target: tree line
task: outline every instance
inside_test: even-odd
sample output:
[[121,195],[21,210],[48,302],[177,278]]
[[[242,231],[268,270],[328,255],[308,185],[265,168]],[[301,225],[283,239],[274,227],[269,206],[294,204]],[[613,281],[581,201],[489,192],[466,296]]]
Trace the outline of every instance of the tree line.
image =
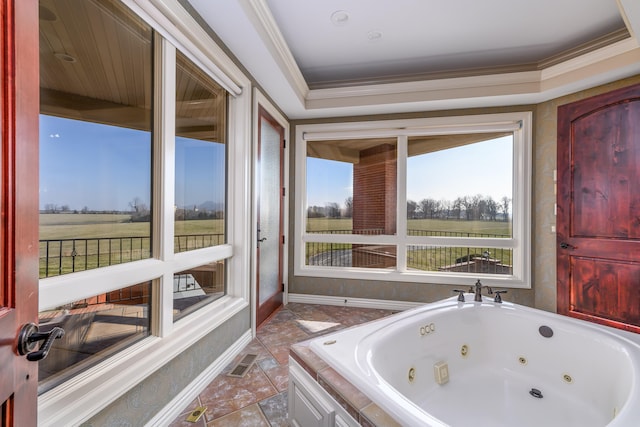
[[[67,213],[76,214],[126,214],[130,215],[129,222],[149,222],[151,219],[151,211],[149,205],[139,197],[134,197],[128,204],[128,209],[124,210],[93,210],[86,206],[79,210],[70,208],[66,203],[60,205],[52,203],[45,204],[41,212],[45,214],[63,214]],[[174,211],[174,216],[175,220],[193,220],[224,219],[224,210],[220,209],[208,209],[195,206],[180,208],[176,207]]]
[[[458,197],[454,200],[438,200],[430,198],[423,199],[418,202],[411,200],[407,200],[407,219],[444,219],[463,220],[508,221],[510,217],[511,198],[505,196],[496,202],[491,196],[478,195]],[[307,218],[351,218],[353,213],[353,197],[348,197],[342,206],[338,203],[334,202],[327,203],[323,206],[314,205],[307,208]]]

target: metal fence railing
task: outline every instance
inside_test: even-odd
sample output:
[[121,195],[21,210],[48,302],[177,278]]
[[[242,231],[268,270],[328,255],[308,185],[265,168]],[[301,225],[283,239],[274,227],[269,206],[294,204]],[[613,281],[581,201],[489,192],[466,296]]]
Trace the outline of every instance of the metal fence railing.
[[[150,258],[151,254],[151,237],[107,237],[101,238],[53,239],[40,241],[40,278],[44,278]],[[477,272],[478,268],[497,274],[509,274],[512,263],[513,250],[508,248],[470,248],[464,247],[411,245],[407,247],[407,264],[409,268],[432,271],[470,271]],[[396,266],[396,247],[387,245],[372,245],[337,243],[306,242],[306,265],[381,268]],[[181,252],[223,244],[225,240],[224,234],[212,234],[176,235],[174,241],[175,252]],[[408,230],[409,236],[487,237],[508,237],[503,235],[483,233],[418,230]],[[363,230],[329,230],[310,232],[308,233],[383,235],[383,229],[367,229]]]
[[[44,278],[81,271],[146,259],[151,257],[151,237],[114,237],[92,238],[51,239],[39,241],[39,277]],[[196,234],[192,235],[175,235],[174,246],[176,252],[180,252],[223,244],[225,239],[223,234]]]
[[[446,237],[487,237],[506,238],[511,236],[502,234],[492,233],[461,232],[459,231],[435,230],[413,229],[408,229],[406,233],[410,236],[423,236]],[[337,229],[335,230],[321,230],[307,231],[308,234],[355,234],[376,235],[380,235],[384,234],[384,229],[363,229],[359,230],[343,229]]]
[[220,245],[225,243],[225,235],[221,233],[217,234],[201,234],[179,235],[174,236],[174,248],[176,253],[208,247]]
[[[512,274],[512,266],[513,248],[490,248],[443,246],[409,245],[407,249],[407,268],[428,271],[472,272],[477,273],[502,274]],[[387,245],[370,245],[339,243],[306,242],[306,265],[315,266],[380,268],[388,268],[396,266],[396,247]],[[504,238],[509,236],[499,234],[485,233],[420,230],[410,230],[407,235],[415,236],[475,237],[480,238]],[[311,234],[363,234],[378,235],[383,234],[383,230],[369,230],[365,233],[349,230],[328,230],[307,232]]]

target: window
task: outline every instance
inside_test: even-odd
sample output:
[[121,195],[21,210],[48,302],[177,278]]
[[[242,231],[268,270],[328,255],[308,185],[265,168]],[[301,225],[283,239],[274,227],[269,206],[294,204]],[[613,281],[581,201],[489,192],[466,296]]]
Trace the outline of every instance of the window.
[[[486,238],[511,239],[512,233],[511,202],[513,198],[512,184],[513,170],[513,132],[505,134],[499,133],[488,133],[453,135],[413,136],[408,138],[407,177],[407,236],[451,237],[478,239]],[[512,275],[512,249],[508,247],[463,247],[420,245],[409,245],[406,252],[408,269],[439,272],[486,273]]]
[[205,74],[179,51],[177,55],[176,84],[176,157],[175,234],[174,251],[181,252],[226,243],[225,238],[226,142],[226,91],[211,78]]
[[58,326],[65,330],[65,335],[60,339],[55,340],[49,355],[38,363],[39,371],[39,393],[43,393],[126,346],[130,345],[149,335],[150,331],[150,316],[151,282],[146,282],[69,303],[55,309],[45,310],[39,313],[40,330],[46,332]]
[[210,263],[175,273],[173,277],[173,317],[174,321],[178,320],[182,318],[214,300],[219,298],[225,294],[225,260]]
[[[64,276],[152,258],[152,149],[153,33],[151,28],[118,2],[89,2],[73,0],[64,8],[61,1],[55,4],[60,8],[47,15],[56,18],[40,20],[40,88],[40,276],[46,286],[48,277],[64,280]],[[122,283],[85,292],[81,299],[69,292],[69,298],[54,305],[43,299],[39,319],[44,329],[62,325],[66,336],[54,343],[55,351],[39,364],[39,393],[45,392],[121,350],[151,334],[152,277],[140,283],[130,285]]]
[[[87,2],[75,0],[68,2],[70,7],[52,11],[53,19],[42,19],[40,26],[40,77],[41,95],[40,138],[40,277],[44,278],[145,259],[151,257],[152,69],[152,29],[117,2]],[[94,19],[102,25],[92,25]]]
[[296,182],[306,184],[298,188],[296,232],[303,245],[297,248],[295,275],[354,278],[388,280],[459,284],[478,276],[502,286],[529,287],[529,269],[530,127],[531,113],[508,113],[504,114],[341,124],[303,125],[297,129],[297,164],[301,165]]
[[[146,11],[161,13],[150,4],[137,5],[113,0],[42,0],[40,11],[40,66],[41,101],[40,132],[40,324],[45,328],[64,324],[65,340],[55,341],[58,348],[40,365],[39,412],[61,414],[73,394],[84,401],[60,419],[76,421],[163,365],[171,351],[180,352],[246,307],[249,289],[242,275],[249,270],[249,256],[241,248],[248,237],[249,218],[232,214],[248,204],[248,167],[237,160],[231,172],[226,163],[250,154],[250,140],[243,126],[250,114],[250,91],[244,91],[234,82],[250,83],[226,60],[201,50],[185,34],[197,26],[181,7],[177,18],[172,14],[172,35],[164,27],[152,28]],[[108,381],[118,387],[96,387]],[[220,70],[235,72],[233,79]],[[237,190],[228,197],[230,185]]]

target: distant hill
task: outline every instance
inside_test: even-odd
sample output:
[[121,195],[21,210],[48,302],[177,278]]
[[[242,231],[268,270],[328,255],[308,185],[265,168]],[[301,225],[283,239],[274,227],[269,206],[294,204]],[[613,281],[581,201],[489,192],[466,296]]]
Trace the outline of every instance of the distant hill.
[[224,210],[224,203],[219,202],[207,201],[198,205],[198,210],[213,211],[217,211]]

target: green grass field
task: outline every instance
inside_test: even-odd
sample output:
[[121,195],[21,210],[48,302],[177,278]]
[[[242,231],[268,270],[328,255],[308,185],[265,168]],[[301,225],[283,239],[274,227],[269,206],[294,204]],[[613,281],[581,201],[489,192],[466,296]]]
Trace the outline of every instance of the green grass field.
[[475,221],[453,220],[431,219],[408,219],[407,229],[412,230],[446,231],[460,233],[472,233],[489,234],[503,236],[511,236],[511,222],[493,221]]
[[40,240],[80,238],[131,237],[148,237],[150,234],[149,222],[130,222],[130,215],[118,214],[40,214]]
[[[130,215],[122,214],[40,214],[40,278],[47,277],[149,258],[151,255],[150,222],[130,222]],[[224,220],[188,220],[175,223],[175,243],[177,252],[211,246],[224,242]],[[186,237],[200,234],[200,237]]]
[[[40,214],[40,240],[79,238],[134,237],[148,237],[150,233],[150,222],[130,222],[131,215],[121,214]],[[175,225],[175,235],[196,234],[224,234],[224,220],[216,219],[210,220],[196,220],[178,221]]]

